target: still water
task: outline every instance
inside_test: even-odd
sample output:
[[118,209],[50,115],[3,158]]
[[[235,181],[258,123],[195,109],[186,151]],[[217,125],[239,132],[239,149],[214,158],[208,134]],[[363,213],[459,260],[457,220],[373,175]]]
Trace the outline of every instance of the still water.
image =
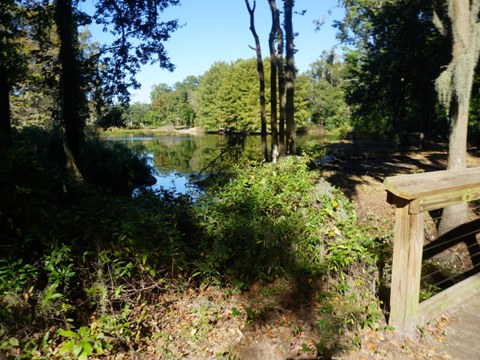
[[[156,190],[162,188],[172,190],[180,194],[194,193],[198,190],[191,181],[191,174],[197,174],[207,167],[226,147],[229,140],[227,136],[210,134],[200,135],[183,135],[148,137],[142,137],[133,134],[128,136],[116,137],[109,137],[108,140],[121,142],[133,149],[146,154],[156,171],[155,176],[157,182],[152,188]],[[240,151],[251,159],[261,160],[260,141],[260,136],[247,136],[241,139],[235,151]],[[299,151],[304,146],[310,146],[323,143],[323,138],[305,135],[299,135],[297,139]]]

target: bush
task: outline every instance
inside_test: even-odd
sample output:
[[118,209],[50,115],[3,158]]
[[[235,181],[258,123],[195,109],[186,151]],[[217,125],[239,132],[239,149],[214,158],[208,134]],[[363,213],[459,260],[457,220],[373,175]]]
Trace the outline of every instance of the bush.
[[[131,321],[131,310],[163,288],[167,274],[172,277],[182,272],[194,252],[183,240],[177,225],[191,228],[188,222],[189,198],[175,198],[167,192],[160,194],[142,191],[136,197],[115,195],[111,193],[128,193],[136,183],[141,183],[151,170],[145,160],[119,145],[110,145],[94,140],[87,142],[83,155],[91,160],[86,184],[80,184],[67,173],[60,134],[30,127],[15,133],[13,146],[0,152],[0,252],[0,353],[13,358],[39,358],[39,350],[45,351],[45,358],[51,358],[60,343],[61,354],[89,355],[91,345],[98,351],[109,348],[113,350],[132,347],[131,334],[150,336],[152,329]],[[101,191],[102,187],[108,189],[106,179],[119,178],[114,191]],[[102,328],[87,330],[92,318],[98,318]],[[112,339],[106,344],[98,337],[105,333]]]
[[205,264],[200,264],[206,271],[248,281],[260,278],[269,279],[279,276],[287,272],[299,272],[314,277],[332,272],[348,271],[348,267],[361,260],[367,259],[371,261],[368,249],[372,241],[362,234],[356,225],[355,213],[351,204],[340,191],[330,185],[315,173],[308,170],[306,159],[295,157],[289,157],[277,164],[265,164],[253,167],[236,168],[236,175],[223,187],[206,194],[197,202],[198,222],[205,232],[205,241],[202,248]]
[[85,169],[85,178],[89,184],[97,186],[103,190],[116,194],[131,194],[134,189],[143,186],[153,185],[156,181],[152,174],[153,169],[148,163],[148,159],[146,154],[136,153],[122,144],[114,142],[107,142],[95,139],[91,139],[85,146],[82,152],[82,168]]

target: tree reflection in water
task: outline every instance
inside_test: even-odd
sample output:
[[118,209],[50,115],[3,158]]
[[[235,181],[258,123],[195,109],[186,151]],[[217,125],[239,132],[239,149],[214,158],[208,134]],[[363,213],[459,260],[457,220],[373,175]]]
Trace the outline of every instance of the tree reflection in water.
[[[204,135],[185,135],[150,137],[142,137],[128,136],[108,138],[112,141],[120,141],[129,147],[147,154],[157,172],[155,176],[157,183],[153,186],[153,190],[162,188],[173,190],[177,193],[182,194],[192,193],[198,190],[191,180],[190,175],[198,173],[208,166],[228,145],[232,145],[230,141],[226,135],[206,134]],[[239,159],[238,152],[242,152],[242,157],[262,161],[262,156],[260,146],[260,136],[248,136],[242,138],[241,142],[234,145],[238,147],[235,152],[235,159]],[[298,138],[299,150],[301,150],[301,144],[313,141],[323,143],[321,139],[316,139],[309,136],[302,136]]]

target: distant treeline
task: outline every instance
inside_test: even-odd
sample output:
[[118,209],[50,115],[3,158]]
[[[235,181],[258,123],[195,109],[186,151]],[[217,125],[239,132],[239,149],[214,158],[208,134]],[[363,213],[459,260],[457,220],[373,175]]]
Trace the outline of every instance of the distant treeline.
[[[198,126],[207,131],[216,131],[221,129],[251,132],[260,132],[260,121],[258,99],[258,84],[256,68],[256,59],[241,59],[231,63],[217,62],[212,65],[209,70],[199,77],[189,76],[181,82],[177,82],[172,86],[165,84],[156,84],[151,93],[151,103],[133,103],[129,107],[113,106],[99,121],[99,125],[105,128],[113,126],[137,128],[170,125],[177,127],[189,127]],[[337,54],[332,51],[323,53],[307,72],[299,74],[296,79],[295,108],[295,119],[298,129],[314,124],[320,124],[332,129],[349,123],[348,109],[344,99],[343,80],[344,65]],[[267,59],[264,63],[266,73],[270,72],[270,63]],[[265,97],[268,105],[270,100],[268,91]],[[270,88],[269,79],[266,79],[266,87]]]

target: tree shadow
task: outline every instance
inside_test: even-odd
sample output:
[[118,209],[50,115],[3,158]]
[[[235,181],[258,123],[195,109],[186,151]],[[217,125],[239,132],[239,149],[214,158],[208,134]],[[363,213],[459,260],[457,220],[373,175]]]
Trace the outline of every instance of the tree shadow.
[[[451,230],[424,246],[423,253],[423,259],[426,260],[436,258],[437,262],[429,262],[423,270],[424,274],[422,277],[425,285],[437,287],[442,290],[444,290],[453,285],[480,271],[480,245],[477,240],[477,237],[480,232],[480,218],[461,225]],[[449,268],[442,264],[442,258],[438,256],[448,250],[456,252],[455,256],[459,259],[465,258],[469,260],[470,264],[459,266],[455,265],[455,269]]]
[[[433,144],[427,144],[420,152],[415,148],[410,148],[406,147],[398,148],[385,141],[364,141],[362,142],[345,142],[330,144],[327,146],[328,152],[334,155],[337,161],[325,164],[321,167],[325,170],[326,178],[329,182],[337,186],[351,199],[355,198],[358,192],[357,188],[361,185],[368,184],[364,179],[367,176],[381,183],[384,181],[385,177],[403,174],[409,174],[417,172],[424,172],[445,169],[447,156],[444,147]],[[418,156],[421,152],[422,156]]]

